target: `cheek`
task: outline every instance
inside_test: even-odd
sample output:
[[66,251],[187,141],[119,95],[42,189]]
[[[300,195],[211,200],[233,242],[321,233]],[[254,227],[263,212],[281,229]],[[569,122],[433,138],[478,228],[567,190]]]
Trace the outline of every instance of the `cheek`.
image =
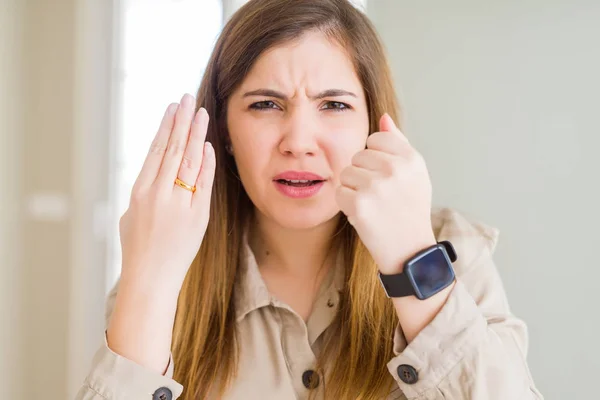
[[365,128],[364,132],[351,129],[338,130],[331,132],[324,141],[323,144],[329,163],[336,177],[337,178],[342,170],[351,164],[352,157],[357,153],[365,148],[366,140],[368,136],[366,128]]
[[[273,150],[272,136],[265,128],[264,124],[258,124],[254,118],[248,118],[243,113],[230,122],[229,127],[230,137],[233,145],[236,162],[240,176],[243,180],[250,181],[256,181],[255,177],[260,176],[265,173]],[[252,180],[244,179],[246,177],[252,177]]]

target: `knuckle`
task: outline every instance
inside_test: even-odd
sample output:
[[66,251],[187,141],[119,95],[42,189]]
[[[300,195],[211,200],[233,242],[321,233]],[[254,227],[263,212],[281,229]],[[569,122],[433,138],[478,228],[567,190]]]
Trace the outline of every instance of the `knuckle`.
[[205,175],[198,179],[197,186],[197,188],[201,190],[212,190],[212,181],[210,177],[210,176]]
[[119,219],[118,223],[118,227],[119,231],[121,234],[126,231],[129,223],[129,210],[127,210]]
[[359,164],[364,156],[364,150],[362,151],[360,151],[353,156],[351,160],[351,164],[354,165],[355,165]]
[[377,133],[372,133],[374,134],[369,135],[366,142],[367,147],[370,148],[374,146],[377,141]]
[[412,163],[419,162],[419,161],[421,157],[419,153],[414,148],[410,147],[406,147],[404,151],[405,157],[408,161]]
[[361,184],[358,186],[362,189],[363,189],[368,192],[374,191],[378,190],[377,189],[378,184],[377,183],[378,179],[374,179],[370,177],[365,177],[367,178],[363,178]]
[[383,161],[382,165],[382,169],[385,176],[389,177],[397,175],[400,168],[398,161],[389,159]]
[[134,189],[131,194],[130,204],[140,204],[144,197],[139,189],[135,188]]
[[197,183],[196,184],[196,194],[200,193],[204,193],[209,185],[204,179],[199,179]]
[[164,143],[160,142],[153,142],[150,147],[150,150],[149,150],[151,154],[163,156],[165,154],[167,147]]
[[410,155],[409,156],[409,164],[412,168],[416,169],[420,169],[424,167],[426,165],[424,157],[419,153],[416,151],[412,151]]
[[207,179],[203,177],[201,177],[196,183],[197,190],[199,191],[203,191],[207,188],[208,184]]
[[185,149],[185,143],[183,140],[179,139],[175,139],[175,140],[170,141],[167,149],[167,153],[172,156],[177,156],[183,154],[183,153]]
[[343,169],[340,174],[340,181],[343,183],[347,183],[352,171],[350,167],[347,167]]
[[181,162],[181,166],[184,168],[191,170],[198,169],[199,165],[196,163],[194,159],[189,156],[184,154],[184,155]]
[[215,179],[215,168],[213,164],[208,166],[204,165],[202,167],[202,171],[198,178],[197,183],[197,188],[202,189],[207,189],[212,190],[213,186],[213,183]]
[[339,177],[340,184],[345,185],[347,182],[347,173],[344,171],[346,171],[345,169],[341,171]]

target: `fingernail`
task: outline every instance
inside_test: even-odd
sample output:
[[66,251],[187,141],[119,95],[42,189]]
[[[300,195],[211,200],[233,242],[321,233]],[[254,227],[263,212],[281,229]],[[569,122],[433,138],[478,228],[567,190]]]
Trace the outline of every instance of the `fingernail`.
[[185,93],[181,101],[182,105],[187,108],[188,107],[191,105],[192,101],[192,97],[190,94],[186,93]]
[[173,103],[169,105],[167,109],[167,114],[171,115],[176,113],[177,109],[178,109],[179,105],[178,103]]
[[202,120],[204,114],[205,115],[206,114],[206,110],[202,107],[201,107],[196,114],[194,118],[194,122],[195,124],[199,124]]
[[214,148],[213,148],[211,143],[209,142],[205,142],[205,150],[204,152],[205,156],[209,157],[213,157],[214,153]]

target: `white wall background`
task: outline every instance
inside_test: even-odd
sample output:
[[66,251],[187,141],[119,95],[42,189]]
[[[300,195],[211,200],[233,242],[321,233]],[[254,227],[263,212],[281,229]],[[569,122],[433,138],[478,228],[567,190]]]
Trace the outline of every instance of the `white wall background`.
[[389,50],[398,89],[405,108],[405,131],[411,141],[425,156],[432,176],[435,202],[455,207],[501,229],[497,260],[514,312],[528,322],[530,329],[530,365],[541,392],[550,400],[598,398],[597,382],[600,371],[600,320],[598,286],[600,279],[600,262],[597,255],[600,220],[600,157],[600,99],[600,2],[592,0],[527,0],[484,1],[466,0],[444,1],[374,0],[369,3],[369,11]]
[[[600,277],[595,249],[598,238],[600,192],[598,183],[600,134],[598,117],[600,85],[600,3],[594,0],[444,1],[370,0],[368,9],[388,48],[406,117],[405,132],[426,158],[433,178],[435,203],[456,207],[501,229],[497,259],[514,311],[530,324],[530,362],[534,377],[548,400],[597,398],[596,377],[600,371],[600,345],[595,335],[600,328],[599,298],[595,284]],[[0,0],[0,388],[7,399],[71,399],[100,337],[105,283],[110,280],[104,208],[115,195],[108,183],[115,178],[108,166],[115,162],[110,133],[116,131],[123,102],[112,86],[119,67],[118,39],[123,16],[119,0],[67,0],[59,2],[32,0]],[[41,194],[55,200],[40,208],[30,206]],[[224,16],[230,16],[234,0],[224,0]]]
[[24,10],[23,5],[17,0],[4,0],[0,4],[0,387],[7,398],[22,399],[24,394],[20,385],[23,375],[23,365],[20,361],[21,339],[22,332],[20,311],[22,279],[20,257],[21,236],[19,209],[19,194],[21,190],[18,175],[14,173],[20,166],[22,140],[18,133],[22,131],[20,111],[21,89],[22,25]]

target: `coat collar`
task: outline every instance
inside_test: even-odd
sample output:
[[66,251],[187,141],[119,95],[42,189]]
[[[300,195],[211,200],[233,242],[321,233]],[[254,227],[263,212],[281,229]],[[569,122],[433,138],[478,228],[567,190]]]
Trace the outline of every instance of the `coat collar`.
[[[285,308],[290,308],[270,293],[261,274],[254,254],[249,245],[248,236],[248,229],[246,229],[243,236],[241,262],[235,287],[236,291],[235,301],[236,307],[236,320],[239,322],[249,313],[262,307],[271,305],[278,306]],[[339,254],[333,268],[329,272],[321,287],[319,295],[326,291],[332,293],[338,294],[344,287],[345,272],[341,254]]]

